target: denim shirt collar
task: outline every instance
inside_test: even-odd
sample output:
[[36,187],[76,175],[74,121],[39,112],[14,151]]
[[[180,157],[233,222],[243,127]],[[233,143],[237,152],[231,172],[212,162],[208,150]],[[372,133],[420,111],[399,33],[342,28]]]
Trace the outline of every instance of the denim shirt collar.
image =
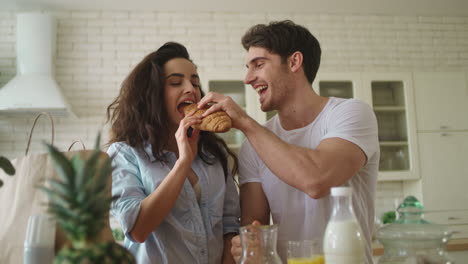
[[[146,140],[144,147],[144,151],[149,157],[151,162],[157,161],[153,154],[152,151],[152,145],[147,141]],[[170,160],[171,156],[175,157],[175,153],[170,151],[164,150],[162,152],[163,156],[167,158],[167,160]]]

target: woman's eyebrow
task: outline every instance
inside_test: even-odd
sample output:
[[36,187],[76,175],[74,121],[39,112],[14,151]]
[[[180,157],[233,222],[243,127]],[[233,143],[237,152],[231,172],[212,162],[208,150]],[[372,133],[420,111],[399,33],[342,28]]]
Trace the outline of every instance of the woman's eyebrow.
[[[171,77],[184,77],[184,74],[178,73],[173,73],[169,75],[165,78],[167,79]],[[193,74],[192,73],[191,78],[195,78],[199,80],[200,79],[198,74]]]
[[184,77],[184,75],[180,73],[173,73],[169,75],[165,78],[167,79],[171,77]]

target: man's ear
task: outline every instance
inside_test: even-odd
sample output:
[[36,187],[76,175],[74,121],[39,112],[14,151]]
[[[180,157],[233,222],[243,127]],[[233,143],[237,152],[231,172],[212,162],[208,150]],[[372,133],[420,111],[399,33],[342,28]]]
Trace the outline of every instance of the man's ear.
[[303,65],[303,55],[301,52],[297,51],[290,55],[289,58],[289,66],[292,72],[297,72]]

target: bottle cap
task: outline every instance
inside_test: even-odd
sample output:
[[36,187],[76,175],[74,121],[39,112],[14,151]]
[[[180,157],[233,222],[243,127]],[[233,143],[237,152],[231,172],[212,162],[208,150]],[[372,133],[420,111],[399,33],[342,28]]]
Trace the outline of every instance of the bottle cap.
[[352,190],[351,187],[335,187],[331,188],[331,195],[334,196],[350,196],[352,194]]

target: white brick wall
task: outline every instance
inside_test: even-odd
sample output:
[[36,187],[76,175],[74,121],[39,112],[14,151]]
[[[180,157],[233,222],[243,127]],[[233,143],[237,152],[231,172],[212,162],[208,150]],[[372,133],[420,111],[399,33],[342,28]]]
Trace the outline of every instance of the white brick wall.
[[[321,14],[258,13],[166,12],[85,11],[58,11],[54,13],[58,20],[56,78],[79,119],[55,118],[56,145],[64,151],[75,139],[80,139],[90,148],[97,132],[103,128],[106,107],[117,94],[120,84],[128,72],[146,54],[156,49],[166,41],[173,40],[185,44],[201,71],[220,70],[238,70],[243,66],[245,53],[240,44],[241,35],[253,24],[282,19],[290,19],[309,28],[321,42],[323,53],[321,69],[331,71],[396,71],[468,69],[468,17],[406,16],[343,15]],[[0,115],[0,153],[12,158],[23,154],[26,147],[27,137],[33,117],[9,117]],[[0,11],[0,88],[15,75],[15,11]],[[377,213],[392,207],[393,199],[402,195],[402,183],[378,183]],[[32,152],[43,152],[40,141],[50,139],[50,127],[45,119],[39,122],[33,137]],[[105,132],[104,139],[108,140]]]

